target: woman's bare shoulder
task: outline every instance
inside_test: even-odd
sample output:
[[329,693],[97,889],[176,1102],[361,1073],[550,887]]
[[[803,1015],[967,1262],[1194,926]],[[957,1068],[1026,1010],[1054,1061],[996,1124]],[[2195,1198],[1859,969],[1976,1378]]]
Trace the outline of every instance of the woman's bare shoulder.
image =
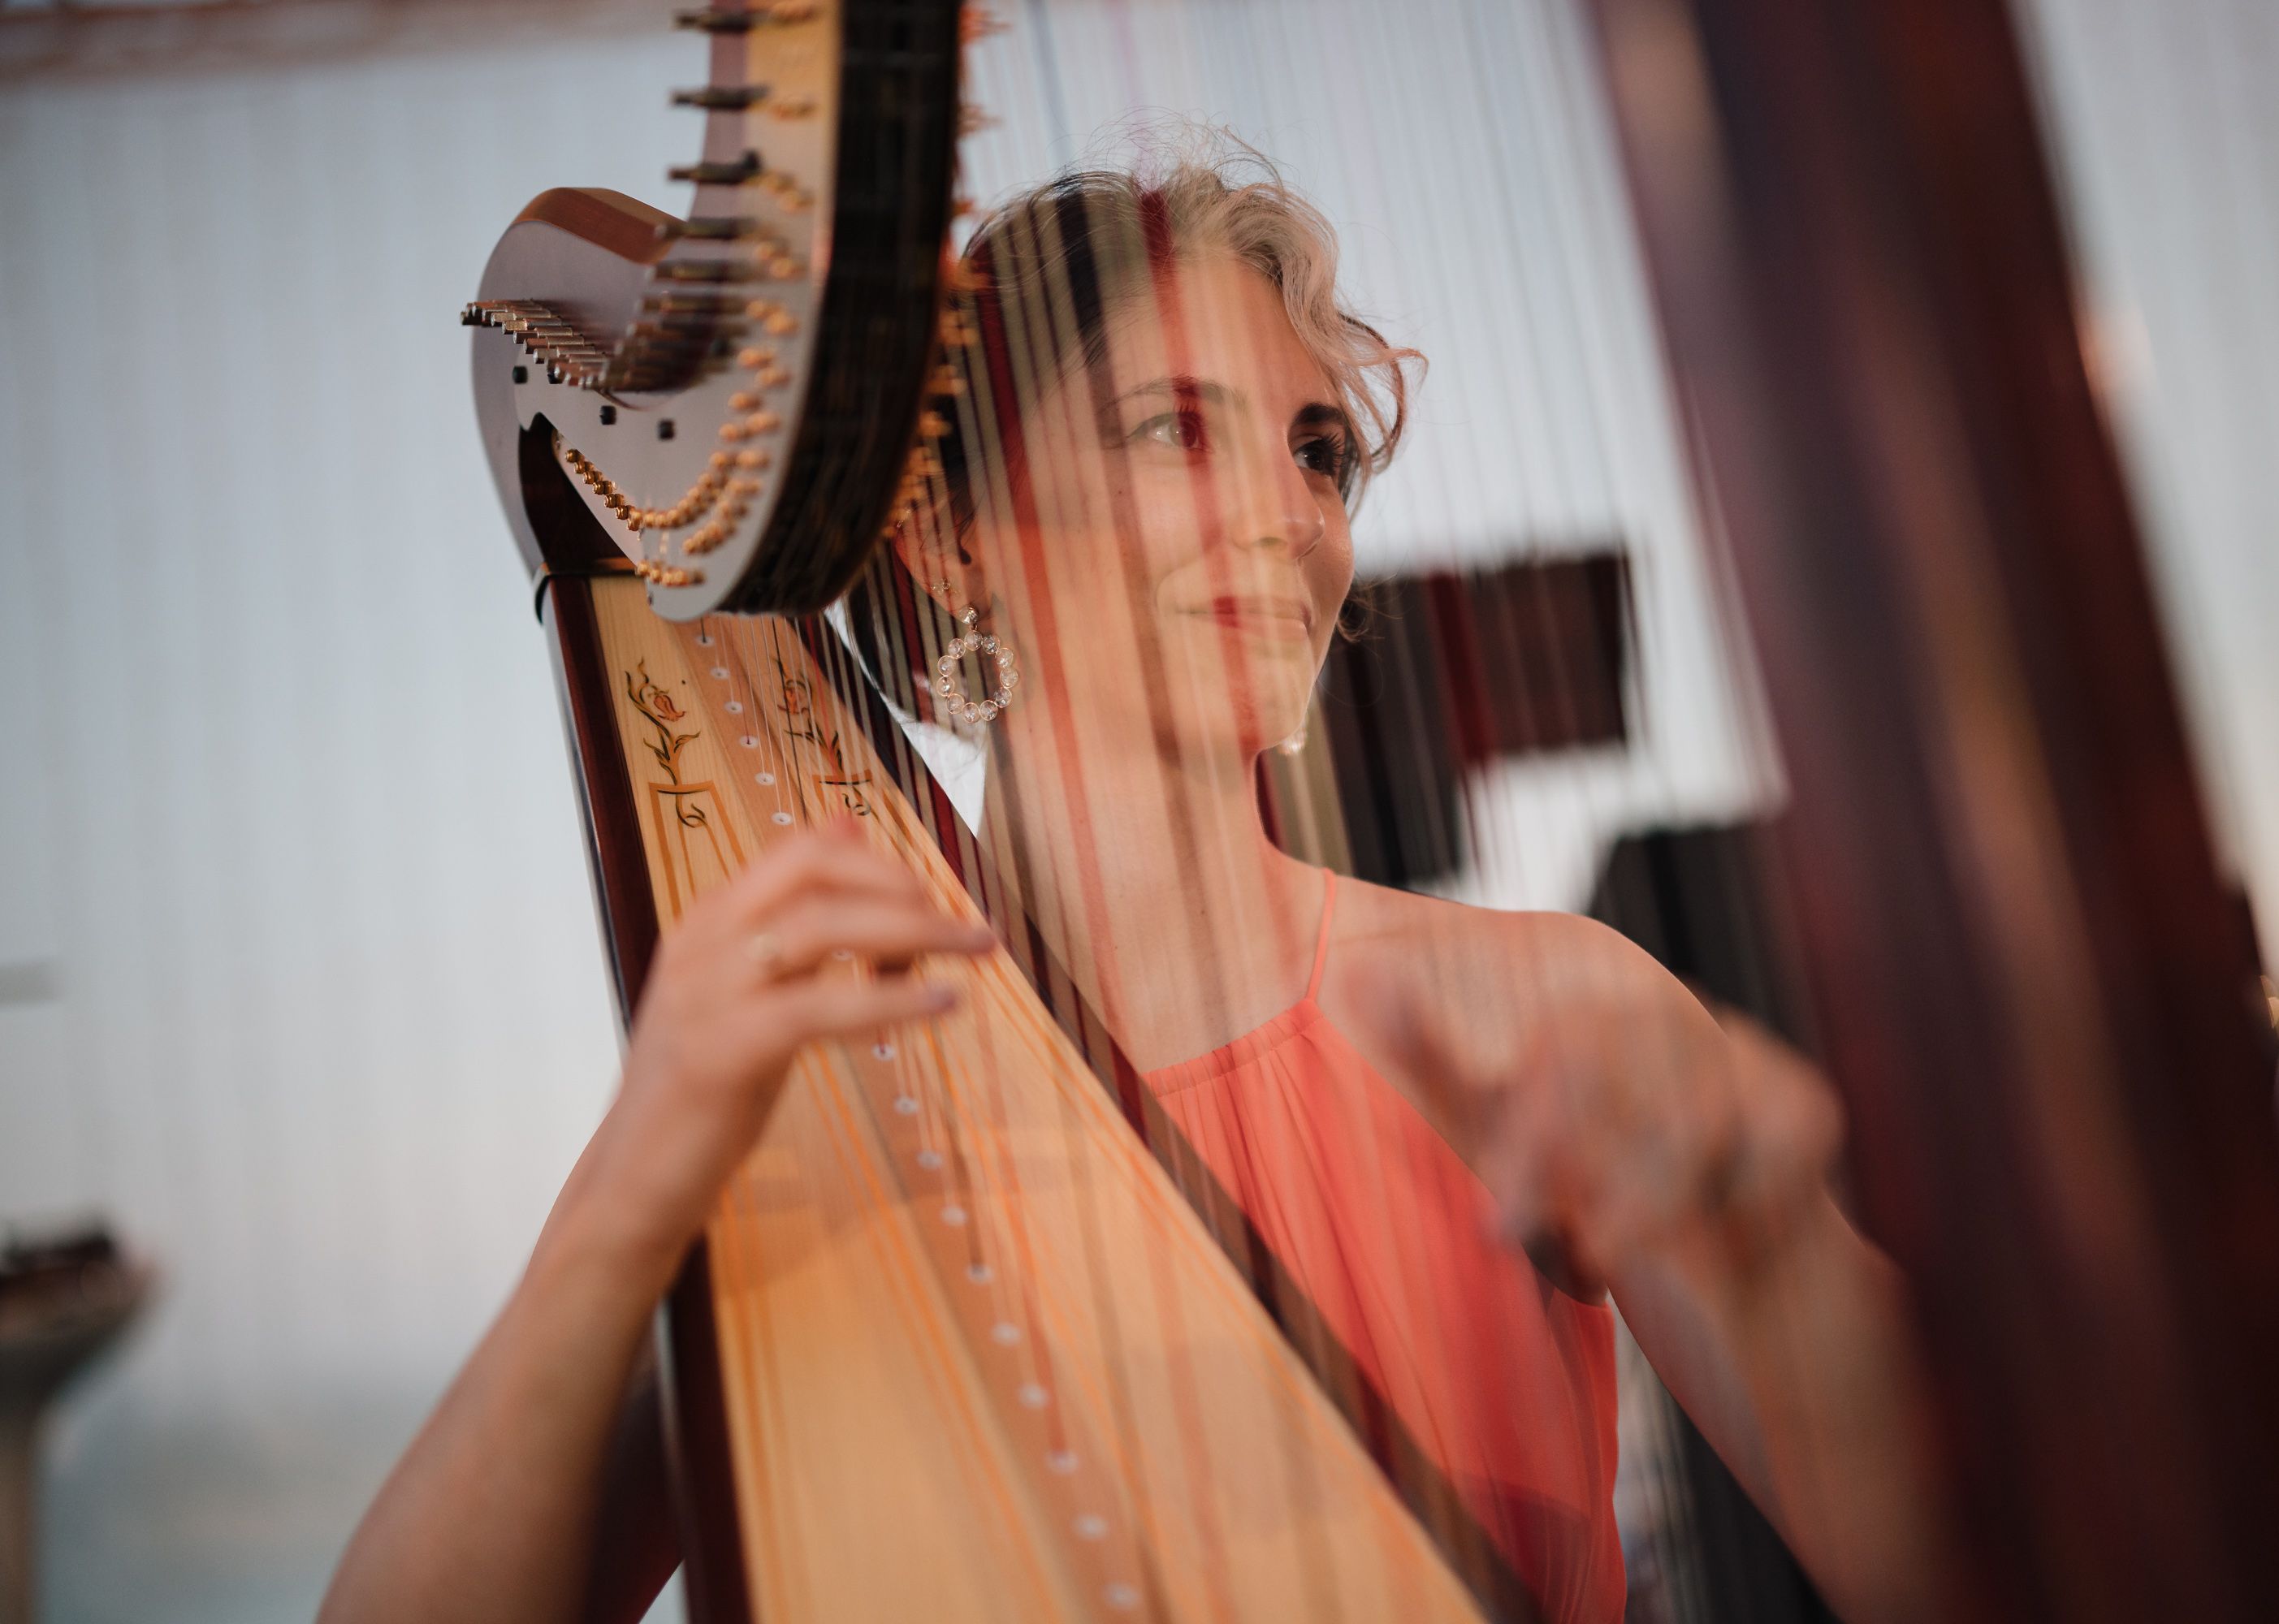
[[1421,1038],[1456,1029],[1500,1051],[1523,1038],[1532,1020],[1548,1005],[1615,994],[1634,999],[1649,983],[1677,987],[1651,957],[1611,928],[1579,915],[1557,911],[1502,911],[1347,879],[1339,885],[1330,990],[1356,1019],[1389,1037]]
[[1603,969],[1631,964],[1646,955],[1620,933],[1586,915],[1553,910],[1512,910],[1492,908],[1347,878],[1339,881],[1336,937],[1370,954],[1398,953],[1407,959],[1461,958],[1503,971],[1538,958],[1576,961],[1576,968]]

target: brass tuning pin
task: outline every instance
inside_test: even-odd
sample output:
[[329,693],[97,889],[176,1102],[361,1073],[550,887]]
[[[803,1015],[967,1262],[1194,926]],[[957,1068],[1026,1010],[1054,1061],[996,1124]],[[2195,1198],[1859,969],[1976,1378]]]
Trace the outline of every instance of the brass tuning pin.
[[764,103],[770,96],[770,88],[764,85],[743,86],[712,86],[673,92],[671,100],[671,105],[698,108],[713,111],[744,111]]
[[739,10],[707,10],[679,12],[673,19],[677,27],[714,34],[746,33],[761,27],[787,26],[814,19],[819,10],[814,0],[775,0],[775,4],[750,6]]
[[761,280],[769,268],[756,260],[706,259],[702,260],[664,260],[650,267],[653,280],[706,283],[740,283]]
[[668,180],[705,185],[748,185],[761,182],[765,172],[757,152],[747,151],[740,161],[731,163],[704,162],[671,168],[668,172]]
[[659,237],[695,241],[733,241],[750,240],[766,235],[765,228],[757,222],[738,216],[693,217],[661,225],[657,229]]

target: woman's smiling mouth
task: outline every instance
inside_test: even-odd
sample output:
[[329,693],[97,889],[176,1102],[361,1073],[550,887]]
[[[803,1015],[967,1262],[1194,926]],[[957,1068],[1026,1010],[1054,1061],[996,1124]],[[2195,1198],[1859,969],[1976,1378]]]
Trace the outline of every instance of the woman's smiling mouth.
[[1312,605],[1301,598],[1275,594],[1220,594],[1181,612],[1270,640],[1310,643],[1316,616]]

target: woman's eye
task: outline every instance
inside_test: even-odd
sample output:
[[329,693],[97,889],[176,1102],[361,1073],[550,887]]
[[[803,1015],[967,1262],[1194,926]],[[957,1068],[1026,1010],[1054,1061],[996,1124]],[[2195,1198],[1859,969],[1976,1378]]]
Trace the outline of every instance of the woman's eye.
[[1293,455],[1301,468],[1335,479],[1342,476],[1347,451],[1342,442],[1335,438],[1326,436],[1306,440],[1294,448]]
[[1186,452],[1200,452],[1207,448],[1208,439],[1204,419],[1200,412],[1184,410],[1164,414],[1150,419],[1140,426],[1137,436]]

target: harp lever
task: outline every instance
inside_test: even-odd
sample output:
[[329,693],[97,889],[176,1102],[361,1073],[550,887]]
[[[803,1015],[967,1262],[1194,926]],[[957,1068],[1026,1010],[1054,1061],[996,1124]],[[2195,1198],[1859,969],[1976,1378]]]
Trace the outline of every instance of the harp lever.
[[765,101],[770,94],[770,87],[764,85],[711,86],[673,92],[670,102],[675,106],[733,111],[747,110]]
[[692,217],[662,225],[657,229],[659,237],[696,241],[747,241],[765,237],[768,234],[761,223],[739,216]]
[[748,151],[740,161],[732,163],[703,162],[668,169],[668,179],[674,181],[685,181],[702,185],[747,185],[757,181],[764,172],[758,153]]
[[776,4],[740,10],[706,10],[679,12],[673,19],[677,27],[714,34],[741,34],[765,26],[787,26],[813,19],[818,10],[813,0],[777,0]]

